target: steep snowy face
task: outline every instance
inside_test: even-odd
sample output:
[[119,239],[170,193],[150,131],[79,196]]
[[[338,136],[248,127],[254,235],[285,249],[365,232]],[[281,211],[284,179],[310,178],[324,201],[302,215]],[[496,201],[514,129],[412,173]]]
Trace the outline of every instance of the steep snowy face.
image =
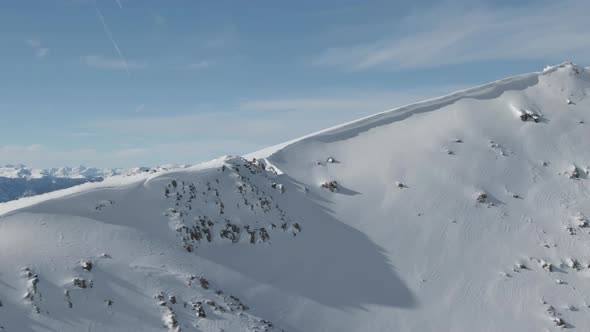
[[[380,248],[417,302],[408,311],[379,306],[324,322],[332,330],[366,330],[437,331],[521,331],[550,329],[559,318],[567,325],[585,330],[590,327],[588,316],[589,235],[586,216],[590,216],[588,173],[590,164],[590,102],[586,97],[590,88],[590,73],[570,63],[547,69],[543,73],[520,76],[384,113],[310,136],[274,150],[252,154],[264,158],[295,181],[309,188],[323,198],[320,204],[337,220],[361,232]],[[384,280],[378,286],[385,292],[394,284]],[[319,309],[310,304],[308,315]],[[553,272],[547,271],[547,266],[554,266]]]
[[[276,174],[264,164],[235,157],[222,159],[197,167],[160,174],[141,173],[131,177],[118,177],[52,194],[55,198],[31,197],[10,204],[26,205],[27,201],[35,204],[16,211],[6,211],[0,222],[1,238],[0,268],[2,276],[0,299],[3,303],[0,326],[7,330],[28,331],[40,326],[49,330],[78,331],[92,325],[99,331],[159,331],[163,330],[232,331],[276,331],[273,323],[256,315],[260,310],[253,310],[241,299],[242,291],[254,287],[255,282],[225,266],[234,253],[247,249],[255,259],[235,263],[250,267],[255,275],[275,279],[285,271],[263,271],[270,264],[263,256],[268,255],[282,260],[285,246],[293,246],[303,227],[286,212],[285,185],[275,182]],[[270,246],[275,241],[284,245]]]
[[0,205],[0,325],[7,331],[131,331],[540,331],[568,327],[582,331],[590,329],[588,294],[590,193],[588,179],[590,160],[589,100],[590,73],[579,66],[564,64],[536,73],[516,77],[382,113],[242,157],[226,157],[193,167],[119,177]]

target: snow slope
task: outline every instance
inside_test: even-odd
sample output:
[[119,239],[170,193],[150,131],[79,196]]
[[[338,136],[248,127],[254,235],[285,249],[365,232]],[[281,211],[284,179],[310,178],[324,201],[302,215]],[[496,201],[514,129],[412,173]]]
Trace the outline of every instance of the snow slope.
[[7,331],[370,331],[556,331],[564,327],[582,331],[590,330],[590,225],[585,216],[590,216],[588,99],[590,71],[566,62],[538,73],[519,76],[371,116],[242,157],[226,157],[189,168],[119,177],[0,205],[0,325]]

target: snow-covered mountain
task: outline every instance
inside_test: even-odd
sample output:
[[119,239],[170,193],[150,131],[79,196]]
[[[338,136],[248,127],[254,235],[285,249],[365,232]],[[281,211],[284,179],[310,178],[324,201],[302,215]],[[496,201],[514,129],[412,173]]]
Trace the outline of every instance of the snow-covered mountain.
[[45,169],[36,169],[27,167],[23,165],[7,165],[0,168],[0,202],[5,202],[23,197],[35,195],[70,187],[87,182],[95,182],[102,181],[104,178],[116,175],[121,174],[123,170],[117,169],[105,169],[89,168],[81,166],[72,168],[68,167]]
[[0,167],[0,177],[5,178],[33,179],[37,179],[46,177],[80,179],[104,178],[120,174],[124,171],[121,169],[107,169],[89,168],[84,166],[70,167],[64,167],[45,169],[34,169],[21,164],[17,165],[5,165],[4,167]]
[[590,331],[590,200],[589,171],[590,71],[567,62],[540,72],[515,77],[368,117],[241,157],[225,157],[185,169],[111,177],[100,183],[92,183],[0,205],[0,330],[12,331],[414,331],[556,331],[564,327],[582,331]]
[[119,175],[130,175],[142,172],[155,172],[177,168],[188,167],[170,164],[170,165],[159,166],[154,168],[140,167],[129,169],[101,169],[90,167],[81,166],[73,167],[64,167],[45,169],[36,169],[20,164],[18,165],[6,165],[0,168],[0,202],[5,202],[24,197],[42,194],[74,186],[88,182],[99,182],[109,177]]

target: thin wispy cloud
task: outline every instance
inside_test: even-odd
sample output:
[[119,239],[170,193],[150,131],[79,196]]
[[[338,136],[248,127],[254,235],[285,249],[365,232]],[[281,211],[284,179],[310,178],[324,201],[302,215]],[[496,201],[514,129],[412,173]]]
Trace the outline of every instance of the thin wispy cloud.
[[120,61],[123,65],[123,67],[127,73],[128,74],[130,74],[130,70],[129,72],[130,67],[128,66],[127,61],[120,49],[112,34],[110,29],[107,24],[102,13],[98,7],[95,2],[95,7],[97,16],[102,25],[105,32],[105,33],[111,42],[115,50],[119,57]]
[[[590,9],[588,3],[576,0],[530,8],[490,8],[468,9],[449,7],[430,7],[400,20],[398,25],[375,24],[375,31],[370,35],[377,36],[362,43],[331,47],[325,50],[312,61],[317,66],[330,66],[353,70],[385,69],[392,70],[434,67],[482,61],[501,60],[551,59],[564,56],[582,58],[590,56],[590,44],[583,42],[590,37],[590,25],[586,24],[585,11],[579,8]],[[403,35],[398,31],[406,31]]]
[[96,133],[90,132],[74,132],[69,134],[73,137],[95,137],[96,135]]
[[30,145],[8,145],[0,146],[0,152],[3,153],[19,153],[32,152],[39,151],[42,147],[42,145],[38,144],[32,144]]
[[50,48],[44,47],[43,47],[39,39],[26,39],[25,42],[28,46],[32,48],[36,57],[40,59],[45,58],[49,53]]
[[147,67],[147,62],[143,61],[126,61],[122,59],[118,58],[111,58],[100,55],[87,55],[81,57],[81,61],[89,67],[98,69],[113,70],[123,70],[129,72],[129,69],[143,69]]
[[89,148],[72,149],[51,147],[38,144],[18,146],[20,145],[0,146],[0,164],[10,164],[21,163],[33,167],[45,167],[68,166],[74,166],[84,164],[103,166],[108,166],[103,163],[106,158],[114,158],[115,152],[108,153],[102,152]]
[[[424,88],[420,90],[376,93],[359,93],[353,94],[347,91],[326,96],[304,96],[293,98],[280,98],[245,101],[232,107],[225,108],[212,106],[215,111],[199,110],[192,113],[127,117],[106,119],[93,123],[93,131],[101,132],[106,136],[116,136],[121,135],[148,140],[153,139],[153,132],[158,132],[158,139],[164,142],[172,140],[205,139],[213,143],[224,141],[242,141],[253,149],[238,151],[242,153],[252,152],[256,149],[286,141],[315,131],[393,108],[458,90],[463,87],[453,86]],[[226,146],[214,153],[206,156],[210,158],[227,153],[233,146]],[[173,128],[173,130],[163,130],[163,128]]]
[[[370,109],[376,111],[384,110],[399,102],[402,96],[395,94],[387,95],[380,95],[349,97],[307,97],[299,98],[271,99],[257,100],[245,102],[240,105],[240,109],[246,111],[316,111],[346,111],[354,109]],[[404,100],[408,98],[404,96]]]
[[211,66],[212,64],[211,62],[204,60],[201,61],[193,63],[190,63],[187,67],[187,69],[192,70],[197,70],[207,68]]
[[[6,81],[36,81],[27,91],[15,91],[0,99],[0,108],[8,110],[17,106],[17,112],[6,112],[7,122],[18,122],[20,117],[49,119],[32,123],[24,140],[17,128],[6,127],[0,145],[0,160],[10,155],[13,162],[36,160],[51,165],[77,159],[84,163],[120,165],[121,160],[136,164],[161,158],[175,163],[186,156],[195,161],[228,153],[247,152],[390,109],[478,84],[571,59],[579,63],[590,57],[590,25],[586,23],[590,2],[583,0],[504,2],[455,0],[402,5],[390,2],[345,4],[337,1],[286,11],[280,6],[271,6],[253,15],[232,16],[222,4],[186,1],[181,10],[172,10],[168,1],[64,0],[53,4],[42,2],[35,12],[20,7],[22,19],[14,21],[14,31],[29,31],[15,36],[20,55],[9,60],[22,69],[36,63],[42,70],[24,72],[13,70],[2,72]],[[279,17],[284,24],[268,30],[259,24],[266,16]],[[54,80],[66,70],[82,70],[71,80]],[[99,88],[104,98],[85,104],[88,94]],[[306,29],[293,29],[293,22],[306,21]],[[234,5],[239,12],[251,9],[247,3]],[[79,23],[82,10],[91,18],[84,24]],[[62,89],[73,96],[64,103]],[[58,10],[62,15],[46,15],[47,11]],[[43,146],[29,146],[24,143],[42,142]],[[178,142],[186,143],[182,149],[176,148]],[[83,149],[84,143],[96,149]]]
[[33,48],[37,48],[41,46],[40,41],[37,39],[28,39],[24,41],[26,44]]
[[451,93],[466,88],[462,85],[447,85],[449,86],[431,87],[424,87],[420,89],[406,89],[402,91],[385,92],[377,93],[351,93],[343,92],[339,94],[334,94],[330,96],[315,96],[291,98],[273,98],[247,101],[240,104],[239,109],[243,111],[275,112],[288,111],[323,113],[329,114],[333,112],[344,113],[357,111],[362,112],[375,113],[402,106],[413,102],[417,102],[428,98]]
[[223,139],[215,140],[200,139],[184,141],[173,141],[164,143],[146,144],[134,147],[113,147],[107,150],[99,150],[92,148],[79,148],[75,149],[52,146],[43,146],[39,145],[29,146],[0,146],[0,165],[21,163],[28,166],[45,168],[63,166],[91,165],[95,167],[123,167],[154,166],[160,164],[166,164],[172,161],[191,164],[207,160],[221,155],[220,151],[230,154],[238,154],[245,151],[247,152],[255,150],[259,145],[249,141],[241,140]]
[[49,52],[49,48],[39,48],[38,50],[37,48],[35,55],[39,58],[43,58],[47,56]]

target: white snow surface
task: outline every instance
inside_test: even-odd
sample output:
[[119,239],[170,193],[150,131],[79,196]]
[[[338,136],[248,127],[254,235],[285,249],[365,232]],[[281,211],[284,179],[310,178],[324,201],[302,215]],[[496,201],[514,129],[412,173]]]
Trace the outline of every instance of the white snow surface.
[[[0,205],[0,331],[377,331],[527,331],[590,330],[590,230],[586,216],[590,216],[590,190],[588,175],[590,160],[590,102],[585,98],[590,89],[590,71],[569,62],[535,73],[519,76],[371,116],[242,157],[225,157],[195,166],[113,178]],[[91,271],[82,268],[92,262]]]

